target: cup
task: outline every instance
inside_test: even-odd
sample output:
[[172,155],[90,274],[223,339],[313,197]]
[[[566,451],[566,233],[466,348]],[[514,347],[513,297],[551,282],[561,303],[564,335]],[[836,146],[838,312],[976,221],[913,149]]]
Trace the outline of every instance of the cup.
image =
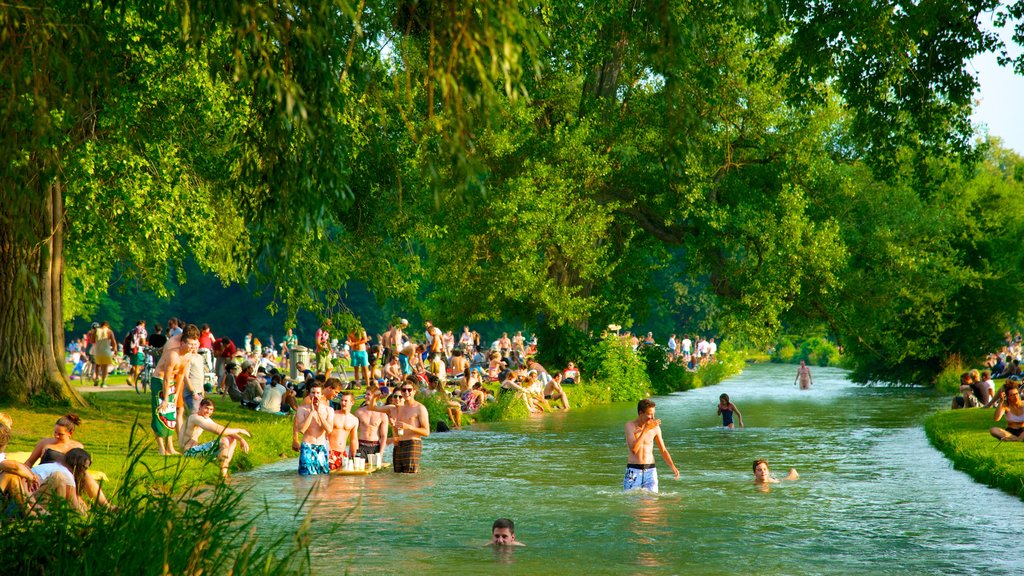
[[356,457],[355,460],[355,469],[359,471],[361,471],[365,470],[365,459],[360,457]]

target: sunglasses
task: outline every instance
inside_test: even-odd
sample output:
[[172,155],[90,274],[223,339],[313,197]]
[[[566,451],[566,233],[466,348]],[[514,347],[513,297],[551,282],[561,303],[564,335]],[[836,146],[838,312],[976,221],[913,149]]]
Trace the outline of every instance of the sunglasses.
[[402,388],[400,391],[403,393],[411,393],[415,390],[411,388]]

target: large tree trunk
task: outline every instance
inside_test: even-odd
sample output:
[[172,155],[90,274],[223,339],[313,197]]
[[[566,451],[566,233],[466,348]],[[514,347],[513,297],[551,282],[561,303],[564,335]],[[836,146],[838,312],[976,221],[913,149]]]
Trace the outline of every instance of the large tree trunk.
[[3,185],[3,216],[0,228],[0,401],[25,402],[34,397],[44,401],[86,405],[83,397],[72,387],[65,370],[62,305],[64,213],[62,191],[58,182],[38,184],[27,191],[12,190],[10,183]]

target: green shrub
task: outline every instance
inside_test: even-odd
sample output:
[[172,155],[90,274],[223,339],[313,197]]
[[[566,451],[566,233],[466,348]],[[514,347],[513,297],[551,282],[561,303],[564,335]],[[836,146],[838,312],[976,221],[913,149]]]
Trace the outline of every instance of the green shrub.
[[796,355],[797,351],[795,346],[789,338],[783,337],[776,347],[775,351],[771,358],[773,362],[786,363],[791,363]]
[[607,404],[612,402],[612,386],[608,383],[600,381],[590,381],[585,383],[573,385],[564,385],[563,388],[567,395],[569,400],[570,406],[574,408],[583,408],[595,405]]
[[669,361],[668,356],[668,349],[659,345],[641,347],[640,355],[645,365],[647,373],[651,382],[651,388],[654,394],[663,395],[676,391],[692,389],[692,377],[683,364]]
[[[476,413],[476,420],[483,422],[487,422],[517,420],[526,419],[529,415],[529,410],[526,406],[525,402],[514,393],[499,394],[496,401],[484,404]],[[572,397],[570,394],[570,402],[572,402]]]
[[579,363],[583,373],[583,378],[606,382],[611,388],[611,398],[612,402],[627,401],[636,401],[649,395],[651,384],[644,362],[629,346],[625,345],[614,334],[603,339],[589,350],[589,354]]
[[947,360],[943,369],[936,378],[934,385],[936,390],[945,394],[956,395],[960,394],[960,387],[961,375],[968,370],[959,354],[953,354]]
[[417,393],[416,400],[421,403],[427,408],[431,432],[436,431],[439,422],[443,422],[450,427],[454,424],[448,416],[447,412],[448,406],[444,398],[435,394],[425,394]]

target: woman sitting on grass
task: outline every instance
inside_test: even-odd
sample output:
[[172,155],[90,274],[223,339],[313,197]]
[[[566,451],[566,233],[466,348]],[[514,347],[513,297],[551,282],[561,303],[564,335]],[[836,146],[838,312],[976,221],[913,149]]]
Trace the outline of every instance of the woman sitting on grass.
[[1024,433],[1024,403],[1021,402],[1019,384],[1018,380],[1010,380],[1004,387],[1004,391],[1000,393],[1001,401],[1000,406],[995,410],[994,421],[999,422],[1005,413],[1007,421],[1007,429],[1003,429],[996,427],[990,428],[990,432],[997,440],[1020,442]]
[[83,448],[75,448],[68,451],[64,458],[63,464],[55,462],[40,464],[32,468],[32,472],[39,478],[40,483],[38,488],[31,497],[35,502],[45,507],[51,505],[55,499],[63,498],[76,510],[84,513],[90,509],[84,498],[88,498],[101,506],[109,506],[109,502],[97,481],[88,474],[88,470],[91,465],[91,457]]
[[58,419],[54,427],[53,437],[40,440],[29,457],[25,462],[27,466],[31,467],[38,462],[44,464],[55,462],[63,463],[65,454],[75,448],[82,449],[83,445],[72,438],[77,426],[81,424],[81,420],[77,415],[69,413]]

